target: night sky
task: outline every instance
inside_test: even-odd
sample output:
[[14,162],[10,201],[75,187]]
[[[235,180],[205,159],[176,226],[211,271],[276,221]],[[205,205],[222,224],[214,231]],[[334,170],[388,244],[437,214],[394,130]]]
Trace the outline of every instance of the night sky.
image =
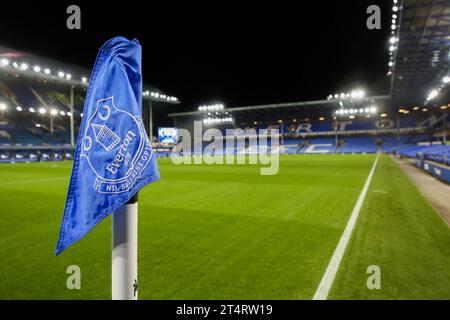
[[[49,2],[46,6],[35,2],[11,4],[2,4],[2,17],[0,21],[0,44],[66,62],[91,68],[99,48],[107,39],[117,35],[138,38],[143,47],[143,70],[144,82],[152,84],[169,94],[177,96],[182,102],[175,110],[191,110],[202,104],[222,102],[228,107],[258,104],[323,99],[330,93],[340,92],[358,86],[364,87],[371,94],[389,94],[389,82],[386,76],[388,56],[387,45],[390,23],[390,9],[392,1],[336,0],[332,1],[247,2],[217,1],[201,2],[187,1],[183,4],[165,2],[165,6],[146,1],[120,1],[94,5],[86,2]],[[66,7],[74,3],[78,3],[82,12],[82,27],[80,31],[66,29]],[[382,30],[368,30],[366,26],[366,7],[371,4],[378,4],[382,10]]]

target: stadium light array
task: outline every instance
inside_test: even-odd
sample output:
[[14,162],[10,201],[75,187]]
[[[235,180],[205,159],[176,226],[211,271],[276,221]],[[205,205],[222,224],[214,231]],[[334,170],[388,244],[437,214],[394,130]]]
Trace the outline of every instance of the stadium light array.
[[[46,75],[51,76],[51,69],[47,67],[42,67],[38,65],[34,65],[31,69],[26,62],[19,63],[16,61],[9,62],[11,61],[6,58],[2,58],[0,61],[0,67],[7,68],[11,64],[12,68],[19,70],[23,72],[29,72],[31,71],[35,73],[40,73],[42,72]],[[174,96],[170,96],[156,92],[147,90],[143,92],[143,96],[150,96],[157,99],[157,100],[169,102],[177,102],[178,98]],[[55,75],[61,80],[74,81],[72,74],[64,71],[60,69]],[[77,80],[84,84],[88,84],[88,77],[83,76]]]
[[366,94],[364,90],[360,89],[355,89],[350,92],[351,93],[346,92],[348,93],[341,92],[343,93],[337,94],[337,93],[333,95],[331,93],[327,98],[327,100],[339,99],[340,100],[359,100],[364,98]]
[[441,85],[437,88],[430,90],[427,96],[425,104],[432,100],[436,99],[439,95],[440,91],[450,83],[450,76],[447,75],[442,78]]
[[377,107],[375,106],[369,106],[371,107],[359,108],[353,108],[347,109],[341,108],[337,110],[334,112],[336,116],[341,116],[356,115],[360,115],[375,114],[377,111]]
[[232,117],[222,118],[212,118],[208,117],[208,118],[203,119],[203,123],[206,124],[221,124],[230,123],[234,120],[233,119]]
[[147,90],[143,92],[143,96],[150,96],[159,100],[164,101],[175,102],[179,99],[173,96],[169,96],[162,94],[158,92],[151,92],[148,90]]
[[224,105],[222,104],[215,104],[211,105],[203,105],[198,108],[199,111],[217,111],[224,110]]
[[398,19],[400,15],[400,13],[401,7],[397,4],[398,0],[393,0],[392,12],[391,21],[391,35],[388,41],[389,43],[388,49],[389,53],[389,57],[388,68],[387,76],[391,76],[393,72],[395,61],[395,53],[398,48],[397,44],[399,40],[398,33]]

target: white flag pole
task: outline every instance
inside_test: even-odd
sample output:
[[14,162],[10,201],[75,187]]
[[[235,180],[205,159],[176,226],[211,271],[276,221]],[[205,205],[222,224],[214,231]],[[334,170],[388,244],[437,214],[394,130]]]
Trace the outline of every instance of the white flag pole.
[[137,280],[137,232],[138,212],[137,193],[124,205],[118,210],[112,214],[112,300],[137,300],[137,291],[138,287]]

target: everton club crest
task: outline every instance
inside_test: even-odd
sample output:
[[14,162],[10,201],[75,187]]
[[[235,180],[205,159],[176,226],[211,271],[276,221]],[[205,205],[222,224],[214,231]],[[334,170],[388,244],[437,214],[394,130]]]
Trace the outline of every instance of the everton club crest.
[[141,117],[133,115],[115,105],[114,96],[108,98],[98,100],[96,110],[87,121],[83,135],[81,150],[81,157],[80,161],[86,161],[89,165],[96,177],[93,187],[97,192],[109,194],[127,192],[141,176],[144,170],[151,160],[152,154],[151,143],[146,135],[143,123]]

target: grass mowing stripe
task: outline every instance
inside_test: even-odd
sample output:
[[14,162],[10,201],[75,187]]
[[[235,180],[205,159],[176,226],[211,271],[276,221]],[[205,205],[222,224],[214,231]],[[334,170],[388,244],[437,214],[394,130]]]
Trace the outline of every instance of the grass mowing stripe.
[[[371,184],[371,189],[386,190],[385,194],[369,192],[362,208],[358,221],[329,295],[329,299],[450,299],[450,229],[437,214],[427,201],[394,161],[390,157],[382,156]],[[372,274],[368,272],[368,266],[378,266],[381,273],[381,288],[369,290],[367,283]]]
[[63,176],[59,177],[49,178],[37,179],[23,180],[11,181],[5,182],[0,184],[0,186],[16,184],[34,183],[41,182],[47,182],[57,180],[61,180],[68,179],[67,176]]
[[379,159],[379,154],[378,154],[358,199],[352,212],[349,220],[342,235],[326,270],[314,296],[312,300],[326,300],[334,280],[349,241],[363,203],[365,198],[374,173]]
[[[275,176],[260,176],[258,166],[207,166],[176,166],[168,159],[158,159],[162,180],[140,190],[139,211],[139,299],[308,299],[312,296],[343,231],[375,157],[371,155],[293,155],[280,158],[280,172]],[[65,162],[56,164],[48,163],[0,166],[0,181],[8,181],[51,178],[65,175],[67,180],[26,184],[11,184],[0,189],[0,233],[3,237],[0,241],[0,299],[110,299],[111,245],[111,219],[102,222],[85,238],[59,257],[53,256],[72,163]],[[77,264],[82,269],[82,290],[68,290],[66,286],[66,266]]]

